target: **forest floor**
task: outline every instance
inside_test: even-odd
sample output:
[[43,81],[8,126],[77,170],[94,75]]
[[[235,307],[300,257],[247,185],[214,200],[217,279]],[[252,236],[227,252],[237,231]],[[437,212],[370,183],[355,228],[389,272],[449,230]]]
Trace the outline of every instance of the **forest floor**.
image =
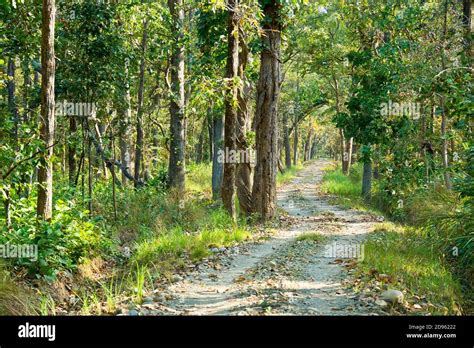
[[360,296],[351,290],[351,276],[357,261],[353,256],[363,255],[362,245],[365,237],[373,228],[378,217],[363,212],[341,208],[328,203],[329,199],[317,191],[325,170],[333,162],[321,160],[311,163],[299,172],[293,180],[278,189],[278,205],[281,210],[280,217],[281,227],[262,242],[243,244],[229,248],[215,251],[215,257],[198,265],[184,276],[176,276],[173,283],[158,289],[144,299],[142,305],[130,311],[129,315],[352,315],[376,315],[384,313],[373,304],[361,301]]

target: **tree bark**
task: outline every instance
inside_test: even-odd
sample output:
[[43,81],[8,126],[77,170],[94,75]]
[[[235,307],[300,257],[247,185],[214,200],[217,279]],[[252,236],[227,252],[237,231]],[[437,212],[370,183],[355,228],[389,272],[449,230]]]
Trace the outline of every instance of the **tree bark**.
[[244,39],[244,35],[241,29],[241,35],[239,39],[240,52],[239,57],[239,76],[243,86],[238,91],[238,98],[237,125],[236,131],[237,141],[236,145],[239,153],[247,155],[245,157],[246,161],[238,162],[237,169],[236,183],[237,191],[237,196],[239,201],[240,213],[247,217],[251,213],[252,205],[252,183],[251,172],[252,174],[251,151],[247,139],[247,132],[249,129],[249,121],[248,98],[250,92],[245,73],[248,60],[248,48]]
[[208,150],[208,159],[211,163],[213,161],[214,137],[214,129],[212,107],[209,107],[208,110],[207,117],[208,137],[209,142],[208,145],[209,145]]
[[471,60],[473,55],[472,44],[471,34],[472,32],[472,23],[471,25],[472,17],[472,0],[463,0],[463,8],[462,23],[465,31],[464,34],[464,44],[466,56],[468,63],[471,63],[470,58]]
[[55,4],[55,0],[43,0],[42,13],[42,31],[41,54],[42,83],[41,94],[41,109],[40,132],[40,137],[45,147],[42,164],[38,168],[38,183],[37,214],[40,219],[49,220],[52,218],[52,205],[53,193],[52,189],[53,179],[53,168],[51,158],[53,154],[53,149],[55,126],[55,58],[54,47],[55,17],[56,11]]
[[143,27],[143,32],[141,44],[141,52],[142,56],[141,58],[139,80],[138,97],[137,120],[136,130],[137,130],[136,138],[135,159],[135,168],[134,173],[135,179],[135,183],[139,183],[140,173],[140,167],[142,163],[143,151],[143,140],[144,136],[143,129],[143,109],[144,91],[145,69],[146,59],[147,39],[148,19],[145,19]]
[[290,137],[289,132],[288,117],[286,111],[283,116],[283,124],[284,138],[285,158],[285,165],[286,169],[290,169],[292,164],[291,159],[291,152]]
[[183,0],[168,0],[168,4],[172,18],[173,24],[172,30],[174,42],[173,43],[173,50],[171,58],[171,89],[170,112],[170,152],[168,172],[168,178],[170,187],[178,189],[181,193],[185,191],[185,145],[184,112],[185,98],[184,81],[185,63],[183,38],[184,34],[183,24],[184,18]]
[[278,160],[278,153],[277,149],[278,143],[278,102],[280,90],[281,69],[280,65],[282,20],[280,12],[282,6],[278,0],[261,1],[265,18],[263,26],[261,59],[259,80],[257,90],[257,101],[255,118],[257,159],[254,176],[254,182],[252,194],[253,204],[253,211],[259,215],[261,219],[265,221],[274,217],[276,212],[276,179]]
[[[131,120],[132,115],[131,104],[130,86],[128,81],[129,79],[129,64],[126,60],[125,71],[125,90],[124,97],[126,105],[122,112],[122,116],[120,122],[120,137],[119,141],[120,151],[120,156],[121,162],[126,169],[130,171],[131,167],[130,144],[130,134],[132,133]],[[122,181],[123,185],[127,185],[127,179],[126,175],[122,172]]]
[[[451,179],[449,171],[448,142],[447,135],[447,125],[448,119],[445,100],[445,96],[441,96],[440,102],[442,111],[441,130],[442,144],[442,162],[444,171],[443,174],[446,188],[449,190],[452,188]],[[444,5],[444,13],[443,36],[442,48],[441,61],[441,65],[442,71],[446,69],[446,56],[445,47],[447,44],[447,34],[448,8],[449,4],[448,0],[445,0]]]
[[195,146],[196,157],[195,161],[199,164],[203,161],[203,151],[204,143],[205,133],[207,126],[207,118],[204,118],[198,140],[197,144]]
[[[313,140],[311,148],[310,159],[314,159],[316,155],[317,145],[317,139],[314,139]],[[314,137],[316,138],[316,136]]]
[[309,160],[310,158],[310,151],[312,135],[312,129],[310,126],[310,130],[309,128],[307,136],[305,143],[304,150],[304,160],[305,162]]
[[223,171],[223,163],[219,159],[219,152],[223,151],[223,146],[222,142],[224,129],[223,124],[223,120],[220,115],[212,118],[213,132],[213,136],[212,141],[214,150],[212,154],[212,191],[213,199],[218,199],[221,194],[222,179]]
[[345,140],[344,148],[345,147],[343,154],[342,167],[343,174],[348,175],[350,171],[352,154],[352,149],[353,139],[352,137],[350,138]]
[[[228,82],[227,91],[225,97],[224,143],[225,147],[224,151],[230,154],[236,151],[237,136],[236,132],[237,122],[237,99],[238,89],[235,81],[238,76],[239,60],[239,32],[237,12],[238,0],[227,0],[228,13],[227,26],[227,34],[228,44],[227,57],[226,78]],[[220,156],[224,161],[224,166],[223,179],[221,193],[223,204],[225,208],[234,220],[236,219],[236,208],[235,204],[236,190],[236,162],[230,158],[225,158],[228,156]]]
[[370,200],[371,196],[372,173],[372,162],[370,159],[366,159],[363,163],[363,167],[362,188],[362,195],[366,200]]
[[297,115],[295,111],[293,130],[293,162],[294,166],[297,166],[298,162],[298,145],[299,141],[298,136],[299,136],[298,131],[298,126]]
[[68,166],[69,182],[70,186],[75,186],[76,170],[76,149],[75,136],[77,131],[77,127],[76,120],[74,116],[69,116],[69,129],[68,150]]

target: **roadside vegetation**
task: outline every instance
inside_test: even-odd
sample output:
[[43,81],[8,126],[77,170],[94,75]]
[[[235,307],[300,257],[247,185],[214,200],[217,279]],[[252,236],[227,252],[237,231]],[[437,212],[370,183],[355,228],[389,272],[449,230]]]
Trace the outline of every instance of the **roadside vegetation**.
[[380,190],[381,183],[376,180],[372,200],[362,199],[360,183],[362,166],[354,165],[349,176],[344,175],[339,168],[328,168],[320,188],[323,193],[331,195],[333,203],[349,208],[367,211],[378,215],[383,214],[389,221],[377,224],[365,244],[365,256],[363,261],[359,263],[357,277],[361,278],[365,286],[382,285],[386,288],[393,288],[405,291],[408,301],[416,305],[424,304],[423,309],[434,314],[473,314],[473,301],[474,263],[472,249],[472,209],[455,193],[446,191],[439,187],[435,190],[428,190],[414,195],[405,206],[393,210],[390,205],[385,205],[384,192]]

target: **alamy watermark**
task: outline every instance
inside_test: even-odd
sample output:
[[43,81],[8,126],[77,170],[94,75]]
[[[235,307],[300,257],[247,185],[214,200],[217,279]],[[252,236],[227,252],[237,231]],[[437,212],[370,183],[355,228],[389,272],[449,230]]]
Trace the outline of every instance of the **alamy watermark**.
[[380,112],[382,116],[390,116],[388,115],[397,116],[405,116],[410,117],[415,120],[419,119],[421,116],[421,104],[412,102],[400,102],[400,103],[389,100],[388,103],[381,103],[380,108]]
[[92,116],[96,112],[97,108],[96,103],[80,102],[69,102],[65,100],[55,104],[55,112],[56,116],[69,116],[88,117]]
[[355,242],[351,243],[333,242],[333,243],[326,245],[323,255],[328,258],[352,259],[356,259],[361,262],[364,258],[364,244]]
[[222,164],[225,163],[239,164],[240,163],[248,163],[254,165],[256,161],[256,154],[255,150],[251,149],[239,150],[235,150],[227,148],[223,149],[219,149],[217,152],[217,161]]
[[0,258],[24,258],[29,259],[32,261],[37,261],[38,257],[38,245],[32,244],[11,244],[0,244]]

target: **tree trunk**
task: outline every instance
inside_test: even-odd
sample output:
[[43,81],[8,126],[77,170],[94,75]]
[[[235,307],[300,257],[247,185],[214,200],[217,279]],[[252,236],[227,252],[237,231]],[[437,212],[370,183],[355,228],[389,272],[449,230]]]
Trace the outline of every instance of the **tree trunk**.
[[298,163],[298,141],[299,143],[298,134],[298,125],[296,113],[295,112],[295,117],[293,129],[293,137],[294,135],[293,142],[294,140],[293,147],[293,163],[295,167]]
[[213,199],[218,199],[221,194],[222,179],[223,171],[223,163],[219,159],[219,154],[223,149],[223,145],[222,143],[224,127],[223,126],[223,120],[221,116],[215,116],[212,121],[213,127],[213,136],[212,141],[214,150],[212,160],[212,191]]
[[[448,190],[451,190],[452,186],[451,181],[449,170],[448,143],[447,134],[447,112],[446,108],[445,97],[441,96],[440,102],[442,111],[441,129],[442,145],[442,160],[444,172],[443,174],[444,176],[445,185]],[[444,5],[444,15],[443,34],[443,38],[441,60],[441,67],[443,72],[446,68],[446,56],[445,47],[447,39],[447,32],[448,10],[449,4],[448,0],[445,0]]]
[[238,98],[237,125],[236,131],[237,141],[236,145],[237,149],[240,154],[245,154],[245,160],[238,163],[237,168],[236,184],[237,190],[237,196],[239,201],[240,213],[247,216],[251,213],[252,205],[252,181],[251,177],[252,167],[251,168],[253,158],[251,156],[251,152],[247,139],[247,132],[249,129],[249,121],[248,98],[250,92],[245,73],[248,60],[248,48],[244,40],[243,32],[239,39],[240,50],[239,59],[239,75],[240,79],[243,83],[243,85],[238,91]]
[[136,128],[137,132],[136,138],[135,159],[135,168],[134,172],[135,180],[135,186],[139,182],[140,174],[140,168],[143,155],[143,140],[144,136],[143,131],[143,109],[144,91],[145,69],[146,57],[147,41],[147,37],[148,19],[145,19],[143,27],[143,32],[141,44],[141,52],[142,56],[140,67],[138,95],[137,122]]
[[308,131],[307,140],[306,138],[304,149],[304,160],[305,162],[309,160],[310,154],[310,150],[312,135],[312,129],[311,127]]
[[345,165],[344,160],[344,153],[346,145],[344,134],[344,132],[342,128],[340,128],[339,131],[339,139],[340,143],[339,147],[340,149],[340,153],[341,165],[343,169]]
[[472,20],[472,0],[463,0],[463,10],[462,23],[465,31],[464,36],[464,44],[466,56],[468,63],[471,63],[472,55],[473,57],[472,42],[471,36],[472,30],[471,22]]
[[208,159],[211,163],[213,160],[214,138],[214,122],[213,118],[212,107],[209,107],[208,110],[207,116],[208,136],[209,141],[208,146],[209,144],[208,151]]
[[288,117],[286,111],[283,116],[283,122],[284,138],[285,158],[285,163],[286,169],[292,168],[291,167],[291,149],[289,132]]
[[[230,154],[236,151],[236,137],[237,115],[237,109],[236,104],[238,91],[235,81],[238,75],[239,61],[239,44],[238,21],[237,10],[238,0],[227,0],[228,13],[227,26],[227,37],[228,43],[226,77],[228,82],[227,91],[225,97],[224,143],[225,147],[224,152]],[[235,205],[236,187],[236,161],[226,156],[219,156],[224,158],[224,164],[223,183],[221,191],[223,204],[226,209],[234,220],[236,219],[236,209]]]
[[344,149],[342,161],[342,168],[343,174],[348,175],[350,171],[352,154],[352,148],[353,138],[348,138],[350,139],[345,139],[344,144]]
[[372,173],[372,162],[370,159],[366,159],[363,163],[363,168],[362,189],[362,195],[366,200],[370,200],[371,196]]
[[267,220],[273,218],[276,212],[276,179],[278,159],[278,153],[277,149],[278,143],[278,104],[281,74],[280,68],[281,38],[282,19],[280,14],[281,6],[279,0],[272,0],[262,3],[265,18],[263,26],[261,59],[259,80],[257,90],[257,101],[255,118],[257,159],[254,176],[254,182],[252,194],[253,204],[253,211],[260,215],[261,220]]
[[37,214],[40,219],[49,220],[52,218],[52,204],[53,194],[52,190],[53,178],[53,168],[51,158],[53,154],[53,150],[55,126],[55,60],[54,49],[55,15],[56,11],[55,4],[55,0],[43,0],[42,13],[42,31],[41,54],[42,83],[41,94],[41,109],[40,132],[40,137],[44,145],[43,160],[38,170],[38,183]]
[[169,187],[176,188],[183,193],[185,189],[185,144],[184,111],[185,100],[184,79],[185,66],[184,55],[184,46],[183,42],[184,32],[183,25],[184,17],[183,0],[168,0],[168,4],[173,22],[172,31],[174,40],[173,45],[173,50],[171,58],[171,89],[170,112],[170,154],[168,172]]
[[16,98],[15,71],[15,59],[11,57],[8,60],[7,74],[10,79],[9,79],[7,83],[8,97],[8,108],[13,119],[14,124],[13,137],[12,137],[15,143],[18,143],[18,137],[19,121],[18,110],[16,102]]
[[311,148],[310,159],[314,159],[316,155],[317,146],[317,142],[316,140],[318,139],[313,139],[312,145]]
[[443,110],[442,113],[441,127],[442,147],[442,162],[444,171],[443,173],[446,189],[451,190],[452,188],[451,179],[449,171],[449,165],[448,148],[449,146],[447,136],[447,117],[445,107],[444,97],[442,97],[441,106]]
[[201,163],[203,160],[203,151],[205,134],[206,128],[207,118],[204,118],[200,134],[199,135],[198,141],[195,148],[196,156],[196,160],[195,158],[196,163]]
[[[127,59],[125,69],[125,90],[124,97],[126,106],[123,110],[122,116],[120,122],[120,138],[119,142],[120,150],[120,155],[121,161],[124,167],[130,172],[131,166],[130,143],[130,135],[132,131],[131,122],[131,117],[132,113],[131,106],[131,100],[129,80],[129,64]],[[122,174],[122,181],[123,185],[127,185],[127,178],[123,172]]]
[[75,186],[76,170],[76,149],[75,136],[77,131],[77,127],[76,120],[73,116],[69,116],[69,129],[68,150],[68,166],[69,182],[70,186]]

